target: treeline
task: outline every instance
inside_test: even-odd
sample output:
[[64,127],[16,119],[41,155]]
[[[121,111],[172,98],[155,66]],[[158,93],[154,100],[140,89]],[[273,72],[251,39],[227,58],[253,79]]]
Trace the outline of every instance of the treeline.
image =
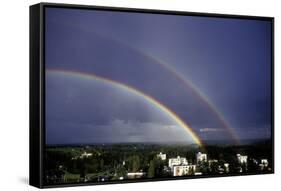
[[[68,148],[70,147],[51,147],[46,149],[45,158],[45,174],[51,176],[49,175],[63,174],[63,172],[74,174],[79,174],[81,178],[85,178],[87,174],[91,174],[93,179],[102,176],[112,176],[113,180],[121,176],[125,177],[128,172],[147,172],[147,176],[151,178],[155,176],[160,177],[165,175],[163,168],[167,163],[167,161],[162,161],[156,157],[159,152],[157,151],[161,150],[159,146],[155,146],[131,145],[132,146],[124,145],[109,145],[105,146],[77,147]],[[93,154],[88,157],[81,157],[84,152]],[[166,151],[166,149],[162,149],[162,153]]]
[[[99,181],[99,178],[104,177],[108,178],[111,180],[116,180],[120,177],[126,177],[128,172],[145,172],[147,178],[160,177],[164,177],[169,176],[168,172],[164,170],[164,166],[168,166],[168,160],[163,161],[156,156],[161,152],[166,154],[167,158],[173,158],[179,156],[186,157],[189,163],[196,164],[196,155],[199,151],[207,153],[208,159],[215,159],[219,161],[218,163],[214,163],[210,168],[207,163],[201,165],[199,170],[204,173],[217,173],[218,166],[223,166],[224,163],[229,163],[229,169],[230,173],[237,172],[237,166],[238,166],[236,154],[239,153],[248,155],[249,158],[267,158],[271,165],[271,145],[267,143],[258,143],[260,144],[237,146],[221,146],[217,145],[206,146],[204,150],[196,146],[178,145],[136,144],[123,144],[80,146],[58,146],[46,147],[44,160],[45,174],[46,181],[52,182],[59,181],[64,181],[65,174],[68,174],[69,179],[66,181],[79,181],[77,178],[84,180],[90,177],[90,181]],[[255,172],[257,167],[250,162],[248,163],[247,170]],[[88,157],[81,157],[84,152],[92,154]],[[69,174],[73,174],[72,180]]]

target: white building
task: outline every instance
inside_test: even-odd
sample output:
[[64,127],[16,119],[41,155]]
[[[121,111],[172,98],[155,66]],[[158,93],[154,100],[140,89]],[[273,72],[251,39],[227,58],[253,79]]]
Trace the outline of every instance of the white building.
[[192,174],[195,173],[196,169],[196,165],[176,165],[174,166],[173,167],[173,176],[178,176],[191,175],[191,172]]
[[76,159],[81,158],[82,159],[83,158],[87,158],[92,156],[93,154],[94,153],[89,153],[86,152],[82,153],[83,154],[70,158],[73,160],[78,160]]
[[202,162],[207,162],[207,154],[199,152],[198,152],[196,156],[197,162],[197,163]]
[[129,172],[128,171],[127,176],[129,179],[140,178],[146,175],[146,173],[144,172]]
[[87,158],[93,155],[94,154],[90,153],[85,152],[81,154],[80,158]]
[[229,163],[224,163],[225,172],[228,173],[229,171]]
[[269,164],[267,159],[261,159],[261,164],[265,165],[263,166],[265,167],[269,166],[267,165]]
[[172,170],[173,170],[173,166],[180,165],[188,165],[187,159],[183,157],[177,156],[177,158],[170,158],[169,161],[169,166],[171,169]]
[[164,154],[161,152],[156,156],[162,160],[166,160],[166,154]]
[[248,159],[247,155],[243,155],[237,154],[237,158],[239,163],[243,164],[247,164],[247,157]]

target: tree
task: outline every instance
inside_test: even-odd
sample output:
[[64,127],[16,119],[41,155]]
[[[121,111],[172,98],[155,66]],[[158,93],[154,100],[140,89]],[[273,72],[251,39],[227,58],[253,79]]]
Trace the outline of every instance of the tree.
[[195,171],[196,170],[192,167],[191,167],[188,172],[187,174],[190,175],[194,175]]
[[211,173],[214,174],[218,174],[219,172],[219,163],[215,162],[213,162],[212,164],[211,162],[210,169]]
[[164,175],[164,162],[158,158],[156,157],[155,156],[153,160],[154,166],[154,176],[161,177]]
[[103,171],[104,167],[104,162],[103,158],[101,158],[100,163],[100,170]]
[[127,172],[123,165],[120,165],[117,170],[117,174],[119,177],[123,176],[121,177],[125,177],[127,173]]
[[86,174],[85,162],[84,159],[77,159],[77,163],[78,165],[77,166],[79,170],[80,178],[85,178]]
[[139,170],[140,166],[140,160],[139,156],[135,155],[134,154],[132,161],[133,159],[132,164],[132,170],[133,172],[137,172]]
[[148,174],[148,178],[153,178],[155,175],[155,169],[154,160],[151,160],[149,165]]
[[204,174],[208,172],[208,167],[209,169],[208,164],[207,162],[203,162],[203,161],[199,163],[199,172],[202,172]]

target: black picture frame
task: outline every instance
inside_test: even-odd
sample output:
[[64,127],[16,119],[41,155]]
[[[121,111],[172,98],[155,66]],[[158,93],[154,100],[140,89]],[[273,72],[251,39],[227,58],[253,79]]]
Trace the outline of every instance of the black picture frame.
[[45,54],[44,50],[45,42],[45,7],[65,8],[87,10],[96,10],[118,12],[127,12],[148,13],[157,14],[174,15],[221,18],[230,18],[254,20],[263,20],[271,22],[271,29],[272,33],[271,37],[271,90],[272,100],[271,104],[272,112],[272,127],[271,131],[272,149],[272,170],[263,174],[270,174],[274,173],[274,17],[268,17],[255,16],[241,15],[219,14],[209,13],[201,13],[176,11],[145,9],[114,7],[92,6],[82,5],[47,3],[40,3],[35,5],[30,6],[30,66],[30,129],[29,146],[30,150],[29,161],[29,184],[36,187],[41,188],[63,187],[70,186],[98,185],[102,184],[129,183],[136,182],[159,181],[187,179],[234,176],[255,175],[255,173],[251,173],[220,175],[203,175],[188,177],[176,177],[132,180],[128,180],[120,182],[100,182],[94,183],[90,182],[86,183],[71,183],[52,185],[44,185],[43,179],[44,165],[45,131],[45,61]]

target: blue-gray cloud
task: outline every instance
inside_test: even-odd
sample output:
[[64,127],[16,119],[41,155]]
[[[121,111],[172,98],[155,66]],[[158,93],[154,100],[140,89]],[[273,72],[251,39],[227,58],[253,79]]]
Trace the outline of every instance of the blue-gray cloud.
[[[137,50],[143,50],[154,56],[159,57],[200,88],[219,109],[225,118],[241,138],[270,138],[271,122],[271,77],[270,72],[271,52],[271,27],[269,22],[265,21],[230,19],[223,19],[203,17],[187,17],[166,15],[112,12],[66,9],[46,8],[46,68],[55,68],[92,73],[129,85],[154,97],[172,110],[186,122],[204,139],[215,139],[230,138],[229,134],[225,131],[215,115],[191,90],[187,88],[172,74]],[[99,129],[113,129],[113,124],[119,120],[128,125],[142,127],[143,131],[131,135],[131,139],[149,141],[149,136],[144,129],[152,124],[156,127],[163,125],[171,125],[169,119],[160,112],[136,98],[118,90],[104,85],[95,85],[75,79],[71,79],[60,76],[52,77],[48,76],[47,81],[46,93],[47,105],[46,119],[47,142],[57,143],[74,141],[74,139],[83,140],[94,130],[96,135],[104,135],[104,140],[114,139]],[[120,135],[120,139],[130,135]]]

